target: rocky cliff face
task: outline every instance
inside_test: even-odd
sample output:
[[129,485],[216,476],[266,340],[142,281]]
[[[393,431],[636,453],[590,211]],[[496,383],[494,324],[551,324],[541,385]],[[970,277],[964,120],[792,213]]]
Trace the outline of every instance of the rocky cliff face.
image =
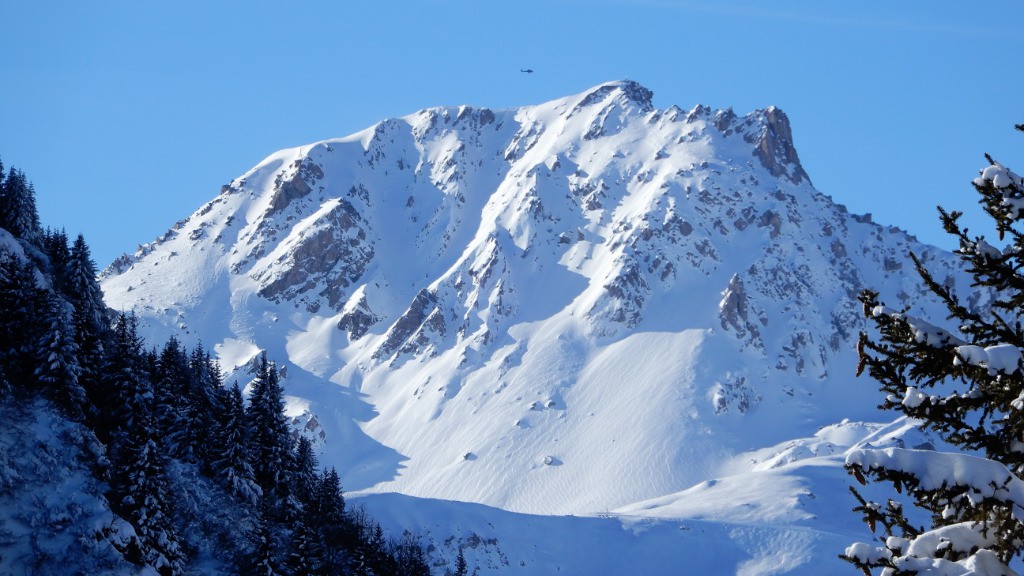
[[790,121],[774,106],[739,117],[731,110],[655,108],[651,91],[633,82],[615,82],[541,105],[510,110],[463,107],[435,108],[383,122],[356,135],[275,153],[227,186],[205,207],[106,271],[104,289],[112,306],[136,311],[149,331],[159,334],[183,330],[214,345],[227,369],[245,365],[261,349],[288,366],[290,410],[304,422],[315,416],[325,462],[340,465],[348,488],[473,501],[529,512],[588,513],[681,490],[723,472],[722,464],[746,450],[804,436],[843,418],[872,418],[875,403],[871,382],[852,382],[855,337],[863,325],[855,296],[863,287],[879,288],[892,307],[913,306],[924,316],[941,314],[911,273],[907,252],[913,250],[947,282],[965,285],[945,253],[919,244],[902,232],[852,215],[814,188],[798,158]]

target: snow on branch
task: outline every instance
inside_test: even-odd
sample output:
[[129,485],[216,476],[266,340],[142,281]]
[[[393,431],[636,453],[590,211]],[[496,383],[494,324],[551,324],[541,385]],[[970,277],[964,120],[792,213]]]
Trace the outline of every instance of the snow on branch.
[[978,530],[977,522],[970,521],[945,526],[928,531],[909,541],[906,546],[905,555],[921,558],[933,558],[952,551],[959,556],[969,554],[973,551],[990,547],[997,543],[994,532],[990,530],[985,534]]
[[990,182],[997,188],[1008,188],[1012,186],[1024,187],[1024,178],[1018,175],[998,162],[994,162],[980,171],[980,177],[974,180],[974,184],[983,187],[986,181]]
[[989,184],[1000,192],[1002,197],[1002,206],[1008,209],[1014,219],[1024,218],[1024,179],[998,162],[993,161],[991,165],[981,170],[981,175],[973,181],[977,187],[982,188]]
[[[971,523],[963,523],[937,529],[926,533],[911,543],[905,552],[899,546],[887,541],[887,548],[863,543],[856,543],[846,548],[845,556],[864,564],[878,566],[882,560],[889,560],[897,570],[915,572],[920,575],[937,576],[1017,576],[998,559],[995,553],[983,548],[991,544],[990,540],[973,528]],[[951,561],[940,556],[948,551],[968,553],[975,548],[975,553],[959,561]],[[969,543],[970,547],[965,550],[960,549]]]
[[959,252],[966,255],[976,254],[990,260],[997,260],[1008,253],[1012,253],[1012,247],[1008,246],[1002,251],[988,243],[984,238],[978,238],[973,241],[961,241],[961,245]]
[[892,552],[884,547],[874,546],[866,543],[858,542],[848,546],[845,550],[844,555],[849,558],[863,564],[872,565],[878,565],[881,560],[892,558]]
[[964,454],[893,448],[880,449],[860,449],[851,451],[847,456],[846,465],[869,470],[882,470],[912,475],[917,479],[919,489],[928,491],[945,490],[957,485],[967,489],[967,498],[972,504],[979,503],[984,499],[992,499],[1012,505],[1014,518],[1024,525],[1024,482],[1013,475],[1006,466],[993,460]]
[[[956,514],[949,506],[969,506],[980,512],[994,502],[1004,505],[1009,514],[1008,522],[1024,526],[1024,482],[1012,474],[1003,464],[989,459],[957,453],[947,453],[897,448],[853,450],[847,454],[846,464],[863,483],[863,478],[858,470],[865,470],[909,487],[918,499],[948,499],[948,507],[941,515],[951,518]],[[982,521],[971,519],[942,526],[918,534],[890,535],[884,545],[857,543],[847,547],[843,556],[868,574],[871,568],[883,568],[881,575],[912,574],[936,576],[1018,576],[1003,561],[998,551],[1007,535],[1008,524],[998,524],[994,516]],[[977,514],[969,512],[965,518],[973,518]]]
[[[902,574],[908,572],[930,576],[1017,576],[1017,573],[1007,567],[993,551],[984,548],[994,543],[994,536],[991,532],[986,536],[979,532],[974,522],[966,522],[939,528],[925,533],[912,541],[899,538],[889,538],[885,547],[856,543],[846,548],[844,555],[851,560],[867,566],[885,566],[887,561]],[[956,562],[943,557],[951,552],[955,558],[967,555]],[[884,570],[883,575],[893,573]]]
[[905,322],[914,332],[915,341],[936,348],[945,348],[951,346],[964,346],[969,344],[965,341],[958,338],[946,330],[923,320],[882,305],[877,305],[872,310],[873,317],[887,316]]
[[1016,346],[1008,344],[999,344],[985,347],[973,345],[958,346],[955,350],[954,366],[959,366],[963,364],[986,368],[990,376],[995,376],[999,374],[1012,374],[1021,368],[1022,356],[1021,350]]

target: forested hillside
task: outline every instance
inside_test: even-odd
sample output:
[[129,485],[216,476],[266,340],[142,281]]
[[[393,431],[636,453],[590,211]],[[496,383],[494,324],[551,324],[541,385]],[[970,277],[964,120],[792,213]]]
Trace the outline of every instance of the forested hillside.
[[364,512],[346,507],[337,471],[320,468],[310,442],[292,430],[283,414],[283,382],[274,363],[263,355],[251,366],[251,381],[224,383],[217,361],[200,345],[188,350],[174,337],[159,343],[142,340],[133,314],[114,314],[105,306],[88,246],[81,234],[70,242],[66,232],[41,227],[32,184],[21,170],[0,168],[0,416],[5,424],[0,429],[0,574],[289,574],[430,574],[426,553],[410,533],[393,542]]

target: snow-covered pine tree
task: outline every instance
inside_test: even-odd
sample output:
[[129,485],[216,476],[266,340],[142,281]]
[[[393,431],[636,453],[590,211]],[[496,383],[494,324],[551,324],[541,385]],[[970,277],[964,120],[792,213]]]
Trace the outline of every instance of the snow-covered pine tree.
[[276,532],[277,526],[270,521],[271,510],[264,507],[259,516],[259,521],[258,525],[252,534],[253,544],[252,548],[253,552],[248,561],[242,564],[241,571],[241,576],[277,576],[286,574],[285,569],[280,560],[277,541],[279,536]]
[[320,474],[315,491],[310,517],[315,519],[315,526],[318,539],[318,547],[313,550],[317,556],[317,565],[324,574],[340,573],[350,560],[349,551],[357,547],[357,528],[346,513],[344,500],[341,489],[340,478],[336,470],[332,468]]
[[66,276],[71,256],[66,231],[62,230],[47,230],[43,232],[41,243],[49,262],[49,274],[54,291],[63,294],[67,293]]
[[169,455],[187,462],[194,462],[193,448],[194,434],[192,427],[197,423],[187,399],[191,376],[187,354],[173,334],[160,351],[157,362],[157,375],[154,382],[154,391],[156,420],[163,446],[167,449]]
[[12,233],[15,237],[27,240],[34,240],[40,231],[41,226],[36,205],[34,188],[22,171],[12,167],[0,190],[0,226]]
[[293,445],[284,411],[283,393],[276,366],[268,361],[264,352],[260,358],[256,377],[252,385],[248,410],[246,416],[249,427],[250,452],[253,458],[255,478],[272,509],[277,509],[286,502],[289,490],[288,473],[292,468]]
[[316,499],[316,494],[319,483],[318,463],[309,439],[303,436],[299,436],[293,460],[293,466],[289,478],[291,484],[289,508],[292,510],[291,537],[287,564],[293,576],[311,576],[319,573],[320,557],[324,553],[318,532],[319,520]]
[[66,280],[66,295],[68,299],[82,316],[82,321],[94,332],[98,331],[97,326],[105,326],[107,322],[107,308],[104,302],[102,291],[96,277],[95,265],[92,259],[90,250],[83,236],[79,233],[71,247],[64,273]]
[[139,541],[143,561],[156,569],[163,576],[172,576],[184,573],[184,557],[172,519],[172,497],[166,473],[166,457],[156,441],[158,432],[152,407],[152,394],[140,390],[139,400],[133,407],[132,426],[124,432],[124,439],[116,452],[114,485],[118,512],[128,519],[134,527]]
[[33,378],[38,357],[37,344],[42,332],[38,319],[39,311],[45,306],[46,292],[37,285],[35,267],[14,253],[0,254],[0,362],[5,376],[14,387],[23,390],[31,389],[30,383]]
[[86,395],[79,382],[78,348],[73,336],[73,328],[67,304],[54,293],[50,293],[45,300],[42,318],[43,330],[35,350],[37,357],[34,376],[45,392],[69,419],[83,423],[87,405]]
[[455,564],[455,569],[452,576],[468,576],[468,566],[467,562],[465,558],[464,551],[462,546],[460,546],[456,559]]
[[317,485],[319,481],[318,462],[310,440],[306,437],[300,435],[296,445],[293,467],[290,480],[292,484],[291,493],[296,500],[298,505],[304,509],[310,507],[313,501]]
[[990,164],[973,183],[1005,246],[997,249],[982,237],[973,237],[957,222],[962,213],[939,210],[944,228],[960,240],[958,254],[979,290],[965,298],[931,275],[919,259],[914,262],[927,287],[947,304],[952,330],[946,330],[907,313],[883,306],[875,292],[867,291],[861,297],[867,316],[876,324],[881,337],[875,340],[862,333],[859,346],[861,365],[879,383],[886,396],[881,406],[920,420],[923,426],[939,433],[946,442],[963,450],[958,453],[896,448],[855,450],[847,456],[847,469],[863,484],[868,479],[889,482],[930,516],[930,526],[917,526],[901,504],[891,498],[887,504],[869,501],[853,490],[861,505],[857,509],[872,529],[883,531],[877,544],[857,543],[847,548],[843,557],[869,576],[874,569],[888,576],[926,574],[938,576],[970,574],[992,576],[1017,574],[1007,566],[1024,551],[1024,378],[1022,371],[1024,282],[1024,232],[1024,179],[990,158]]
[[213,463],[213,473],[222,485],[234,496],[246,505],[255,507],[262,496],[262,490],[256,482],[252,462],[252,456],[249,451],[248,428],[241,391],[236,382],[227,394],[227,400],[222,420],[218,425],[217,442],[220,450]]
[[390,546],[395,565],[395,574],[403,576],[430,576],[429,566],[425,552],[417,537],[406,529],[399,540]]
[[190,355],[188,362],[190,373],[187,401],[190,407],[190,414],[195,421],[191,424],[189,440],[193,451],[203,470],[209,471],[215,458],[216,428],[208,423],[220,419],[225,409],[227,391],[223,387],[221,371],[219,365],[203,347],[201,343],[197,343]]
[[137,318],[133,315],[121,313],[116,319],[104,360],[101,389],[94,400],[99,417],[94,424],[94,428],[101,441],[114,450],[124,440],[124,436],[135,426],[135,418],[143,413],[144,405],[152,401],[152,387],[149,382],[149,373],[144,356],[143,343],[137,332]]
[[292,525],[288,556],[285,564],[290,576],[317,576],[323,573],[320,569],[319,556],[320,556],[319,543],[315,528],[307,513],[303,512]]
[[74,338],[78,347],[79,364],[81,369],[80,382],[92,402],[96,402],[100,391],[100,382],[104,360],[104,345],[109,333],[108,314],[101,289],[97,281],[95,266],[91,258],[90,250],[83,236],[79,234],[72,245],[64,276],[65,280],[65,296],[73,307]]

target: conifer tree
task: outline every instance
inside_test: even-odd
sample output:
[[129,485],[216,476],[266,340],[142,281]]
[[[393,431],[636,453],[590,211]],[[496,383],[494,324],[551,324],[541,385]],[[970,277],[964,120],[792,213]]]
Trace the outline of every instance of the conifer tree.
[[39,232],[41,227],[36,205],[34,188],[21,171],[11,168],[0,192],[0,227],[7,230],[16,237],[28,240],[34,240]]
[[44,328],[36,349],[37,358],[34,376],[46,393],[57,405],[68,418],[80,422],[84,421],[85,407],[87,402],[85,392],[79,383],[78,349],[73,337],[70,314],[63,300],[51,293],[46,299],[42,319]]
[[289,490],[288,473],[291,468],[292,443],[284,410],[283,393],[276,366],[268,361],[264,352],[260,358],[256,377],[252,385],[249,408],[246,415],[249,425],[250,451],[253,457],[255,477],[265,497],[269,499],[272,508],[279,508],[285,504]]
[[311,443],[307,437],[299,436],[292,462],[293,467],[289,476],[291,482],[289,507],[293,516],[291,541],[288,565],[293,575],[309,575],[318,574],[319,566],[324,563],[320,557],[324,552],[319,528],[321,524],[317,499],[320,478],[317,468],[318,464]]
[[465,557],[463,548],[460,545],[459,549],[455,564],[455,570],[452,576],[468,576],[468,565]]
[[415,536],[406,529],[398,542],[391,547],[395,569],[393,573],[403,576],[430,576],[430,572],[425,551]]
[[163,443],[170,455],[185,461],[194,462],[193,450],[194,434],[191,430],[196,423],[187,399],[191,375],[187,356],[176,337],[172,336],[165,344],[158,357],[154,391],[157,424]]
[[257,527],[253,534],[253,552],[251,558],[242,566],[242,575],[247,576],[282,576],[286,573],[279,558],[277,541],[273,523],[269,520],[270,511],[265,504]]
[[94,332],[99,331],[99,327],[106,326],[107,320],[107,308],[104,302],[102,291],[98,282],[95,265],[91,257],[91,252],[83,236],[79,233],[70,249],[64,274],[67,286],[66,295],[81,315],[83,324],[87,326]]
[[66,276],[71,257],[67,236],[65,230],[49,230],[43,233],[42,241],[43,249],[48,258],[49,264],[51,283],[55,291],[63,295],[67,294]]
[[359,511],[354,518],[358,532],[355,544],[351,551],[353,555],[351,566],[353,574],[364,576],[368,576],[376,574],[398,574],[397,565],[394,557],[388,549],[389,544],[380,525],[369,519],[364,512]]
[[311,443],[307,437],[300,435],[297,442],[293,462],[293,467],[290,478],[292,484],[291,493],[294,497],[298,506],[304,509],[309,508],[313,502],[319,481],[318,462]]
[[291,539],[288,558],[285,564],[290,576],[317,576],[322,573],[319,558],[321,553],[315,527],[312,518],[309,518],[307,513],[301,513],[298,520],[294,523],[291,533]]
[[72,244],[65,274],[65,295],[73,307],[74,338],[78,348],[79,364],[81,369],[80,382],[91,402],[96,403],[101,395],[101,377],[103,370],[105,351],[104,347],[110,331],[106,306],[103,300],[103,295],[97,280],[95,266],[91,258],[90,251],[83,237],[80,233]]
[[950,331],[883,304],[876,293],[868,290],[861,297],[867,316],[875,323],[880,336],[874,339],[862,333],[859,345],[861,367],[880,383],[885,397],[882,407],[917,419],[963,453],[888,448],[855,450],[848,455],[847,468],[861,484],[871,480],[888,482],[930,516],[931,526],[916,525],[896,497],[884,504],[867,500],[854,489],[859,511],[872,529],[881,531],[878,544],[856,543],[841,555],[868,576],[876,569],[887,575],[900,576],[922,573],[941,575],[962,574],[1011,575],[1008,563],[1021,557],[1024,541],[1024,380],[1022,373],[1024,269],[1024,179],[990,158],[990,164],[974,182],[986,213],[993,219],[1002,247],[993,246],[984,237],[972,236],[958,223],[962,213],[939,210],[944,229],[959,239],[960,247],[956,252],[980,293],[965,297],[931,275],[919,259],[913,261],[927,288],[945,303],[949,311]]
[[345,502],[342,494],[339,475],[335,469],[331,468],[320,475],[316,488],[311,515],[314,519],[319,546],[316,550],[318,565],[324,574],[332,574],[340,572],[348,565],[349,557],[348,552],[357,546],[357,528],[346,513]]
[[[319,477],[314,497],[316,504],[316,514],[323,524],[331,525],[339,528],[346,528],[347,521],[345,503],[341,487],[340,476],[334,467],[328,470],[324,470]],[[339,531],[338,537],[329,539],[333,545],[344,546],[349,543],[342,540]]]
[[155,568],[163,576],[182,574],[184,558],[172,520],[172,497],[166,473],[166,456],[157,441],[158,431],[153,413],[152,396],[145,381],[139,381],[132,407],[131,426],[122,431],[123,439],[119,442],[114,461],[114,482],[119,510],[132,524],[140,541],[144,561]]
[[0,364],[8,381],[23,389],[31,389],[30,382],[33,378],[39,355],[36,346],[42,334],[38,316],[46,301],[46,292],[37,285],[35,267],[30,263],[13,254],[0,255]]
[[98,437],[110,446],[124,440],[125,432],[136,426],[135,418],[147,410],[146,406],[152,401],[153,390],[149,380],[149,371],[143,348],[143,342],[137,331],[137,317],[121,312],[115,322],[105,356],[101,387],[96,400],[98,417],[94,425]]
[[223,387],[220,367],[199,342],[189,356],[188,365],[190,373],[187,399],[190,414],[193,420],[189,428],[188,440],[196,457],[204,469],[209,471],[215,456],[216,427],[208,424],[221,418],[225,409],[226,393]]
[[6,370],[3,363],[0,361],[0,398],[9,396],[13,392],[13,388],[9,380],[6,375]]
[[221,449],[214,459],[213,468],[215,476],[228,491],[246,505],[255,506],[262,495],[262,490],[256,481],[252,464],[252,456],[249,450],[248,431],[243,400],[241,392],[236,382],[227,394],[226,406],[217,436],[217,445]]

